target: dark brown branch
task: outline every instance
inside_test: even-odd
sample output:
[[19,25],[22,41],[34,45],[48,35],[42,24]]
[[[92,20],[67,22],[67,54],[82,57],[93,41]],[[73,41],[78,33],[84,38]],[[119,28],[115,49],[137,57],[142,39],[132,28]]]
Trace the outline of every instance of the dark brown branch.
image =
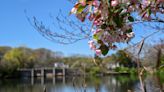
[[[62,44],[71,44],[77,42],[81,40],[88,39],[92,38],[91,37],[90,25],[88,24],[81,24],[80,21],[76,20],[73,20],[68,17],[63,16],[61,12],[60,11],[59,17],[58,15],[55,19],[57,20],[57,24],[58,26],[55,25],[55,22],[54,24],[55,28],[59,27],[58,28],[61,30],[57,32],[57,31],[47,28],[42,22],[40,22],[34,17],[32,21],[34,22],[32,22],[28,17],[28,20],[30,23],[42,36],[51,41],[54,42]],[[53,18],[52,15],[51,18]]]
[[[144,39],[136,43],[125,48],[125,50],[136,46],[143,43],[145,40],[154,35],[162,31],[163,30],[160,30],[156,31],[142,38]],[[137,53],[140,54],[140,51]]]
[[164,24],[164,20],[160,19],[156,19],[146,20],[139,20],[137,19],[133,22],[131,23],[133,24],[146,23],[160,23]]
[[[77,42],[81,40],[93,38],[92,37],[91,31],[92,27],[93,27],[91,22],[87,21],[84,22],[86,23],[81,23],[79,20],[75,19],[71,19],[71,16],[69,17],[64,16],[60,9],[60,11],[57,17],[51,16],[49,17],[52,18],[54,27],[57,28],[61,29],[60,30],[52,29],[49,28],[40,21],[39,21],[34,17],[31,23],[31,24],[42,36],[51,41],[54,42],[62,44],[71,44]],[[133,25],[142,23],[141,24],[147,25],[143,23],[152,23],[150,24],[159,23],[164,24],[164,20],[161,19],[156,17],[157,18],[152,19],[149,21],[143,20],[139,20],[135,19],[135,21],[131,23]],[[155,27],[148,25],[150,27],[154,29],[163,30],[164,30],[164,28],[158,28],[162,26]],[[78,0],[67,0],[73,3],[74,3]],[[55,20],[57,21],[54,21]]]

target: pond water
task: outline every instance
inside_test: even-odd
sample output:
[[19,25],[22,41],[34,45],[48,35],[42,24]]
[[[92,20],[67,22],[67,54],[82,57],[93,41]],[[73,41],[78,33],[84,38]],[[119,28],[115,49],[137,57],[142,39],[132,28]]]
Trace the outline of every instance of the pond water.
[[[129,76],[125,75],[123,76],[115,76],[97,77],[89,77],[85,78],[81,77],[62,77],[46,78],[40,77],[42,78],[35,78],[30,79],[26,78],[22,79],[14,79],[0,80],[0,92],[43,92],[44,89],[46,89],[46,92],[141,92],[140,89],[140,84],[138,79],[134,76]],[[162,92],[162,91],[164,84],[157,78],[153,76],[148,76],[148,77],[144,79],[147,90],[147,92]]]

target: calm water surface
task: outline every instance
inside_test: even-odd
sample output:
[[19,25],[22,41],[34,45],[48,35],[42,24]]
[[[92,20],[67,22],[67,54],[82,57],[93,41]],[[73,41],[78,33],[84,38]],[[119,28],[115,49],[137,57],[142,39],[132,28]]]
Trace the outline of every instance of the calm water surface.
[[[132,92],[140,92],[139,82],[137,78],[133,76],[107,76],[105,77],[90,77],[83,79],[85,78],[79,77],[63,77],[45,78],[47,79],[42,78],[28,79],[27,78],[21,79],[16,79],[0,80],[0,92],[43,92],[44,88],[46,88],[46,92],[128,92],[128,90],[132,90]],[[153,88],[154,86],[152,85],[159,83],[153,83],[154,80],[152,76],[149,76],[149,77],[145,79],[145,83],[147,83],[146,87],[149,89],[148,92],[160,92],[160,89],[161,91],[163,87],[157,86],[155,86],[155,88]],[[162,82],[161,84],[163,85]]]

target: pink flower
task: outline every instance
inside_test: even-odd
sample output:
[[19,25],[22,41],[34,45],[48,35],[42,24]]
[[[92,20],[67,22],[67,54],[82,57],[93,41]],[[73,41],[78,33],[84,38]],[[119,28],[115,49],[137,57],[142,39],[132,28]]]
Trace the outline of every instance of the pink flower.
[[73,7],[71,10],[70,14],[76,14],[77,10],[77,8]]
[[95,13],[99,12],[98,11],[98,7],[95,7],[93,11]]
[[89,44],[93,44],[95,42],[92,40],[87,43]]
[[119,4],[118,0],[112,0],[111,2],[111,6],[115,7],[116,6]]
[[92,4],[97,7],[98,7],[98,1],[96,0],[94,0]]
[[96,34],[100,32],[101,30],[102,29],[98,29],[96,30],[95,30],[93,34]]
[[96,20],[92,23],[97,26],[100,25],[101,22],[97,20]]
[[148,6],[151,2],[148,0],[143,0],[143,6],[142,7],[144,8]]
[[94,40],[93,42],[92,40],[88,42],[89,46],[93,51],[94,49],[95,51],[96,47],[94,44]]
[[85,6],[86,4],[86,0],[81,0],[80,2],[82,6]]
[[103,23],[101,19],[100,18],[95,20],[94,19],[93,24],[97,26],[102,24]]
[[101,50],[100,49],[96,49],[95,51],[96,55],[101,55]]

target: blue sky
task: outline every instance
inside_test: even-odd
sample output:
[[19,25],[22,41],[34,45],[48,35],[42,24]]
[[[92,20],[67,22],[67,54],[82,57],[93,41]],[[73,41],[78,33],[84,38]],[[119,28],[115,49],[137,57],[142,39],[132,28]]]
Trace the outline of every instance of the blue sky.
[[48,40],[47,40],[40,35],[29,23],[26,18],[26,14],[24,12],[25,9],[27,11],[27,15],[31,17],[34,16],[38,17],[37,18],[45,23],[45,24],[50,22],[48,21],[51,20],[49,16],[50,13],[54,15],[55,16],[57,16],[59,9],[63,9],[62,10],[65,15],[68,15],[70,10],[73,5],[69,2],[66,0],[1,0],[0,3],[0,35],[0,46],[13,46],[11,47],[26,46],[32,48],[46,48],[50,49],[54,51],[60,51],[64,53],[65,55],[69,55],[78,53],[79,54],[91,55],[94,53],[89,49],[87,41],[81,41],[77,43],[69,45],[63,45],[55,43],[53,43]]
[[[54,14],[52,15],[57,16],[59,9],[62,9],[63,13],[68,16],[69,12],[73,6],[71,3],[66,0],[0,0],[0,46],[10,46],[15,47],[24,46],[32,48],[46,48],[55,51],[60,51],[64,53],[64,55],[81,54],[89,55],[93,55],[94,53],[89,49],[87,40],[78,42],[74,44],[68,45],[63,45],[55,43],[50,42],[52,41],[47,40],[40,35],[29,23],[27,20],[26,15],[24,12],[25,9],[27,11],[27,15],[31,17],[34,16],[35,16],[40,20],[44,22],[44,24],[50,25],[52,21],[49,16],[49,14]],[[146,34],[146,30],[144,33],[140,33],[137,31],[136,30],[137,35],[135,39],[133,41],[135,42],[139,40],[141,36]],[[136,29],[141,30],[144,28],[140,26],[141,27],[136,27]],[[121,46],[124,47],[124,46],[125,45]]]

